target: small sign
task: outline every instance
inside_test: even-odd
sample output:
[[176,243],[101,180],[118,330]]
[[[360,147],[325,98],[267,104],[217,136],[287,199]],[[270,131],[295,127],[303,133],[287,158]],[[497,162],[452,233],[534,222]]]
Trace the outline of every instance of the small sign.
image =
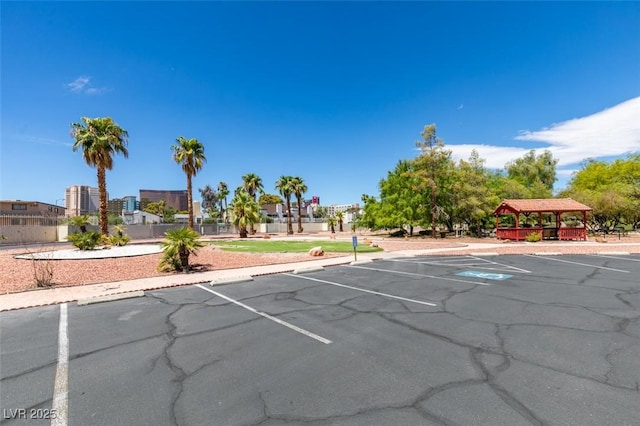
[[357,237],[358,236],[353,236],[352,239],[352,243],[354,248],[356,248],[358,244]]
[[492,273],[473,271],[465,271],[456,274],[456,275],[466,277],[482,278],[492,280],[505,280],[511,278],[513,275],[506,274]]

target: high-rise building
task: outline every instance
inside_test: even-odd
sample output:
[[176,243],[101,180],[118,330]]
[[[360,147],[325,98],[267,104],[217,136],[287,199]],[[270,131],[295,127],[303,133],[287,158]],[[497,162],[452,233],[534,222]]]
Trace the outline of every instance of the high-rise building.
[[122,198],[125,204],[124,206],[124,210],[128,212],[132,212],[136,210],[139,210],[139,204],[137,201],[136,196],[126,196]]
[[185,211],[188,209],[187,192],[186,190],[158,190],[140,189],[140,204],[141,208],[149,202],[159,202],[164,200],[166,206],[171,207],[179,211]]
[[98,212],[99,208],[99,190],[100,189],[84,185],[73,185],[66,189],[65,197],[66,215],[71,217]]

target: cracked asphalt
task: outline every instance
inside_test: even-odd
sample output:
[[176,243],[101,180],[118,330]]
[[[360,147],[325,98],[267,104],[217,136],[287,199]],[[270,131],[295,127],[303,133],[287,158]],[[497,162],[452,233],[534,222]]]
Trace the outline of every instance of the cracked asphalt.
[[[252,282],[206,287],[279,320],[329,340],[328,345],[195,286],[190,286],[146,292],[145,297],[85,306],[68,305],[69,366],[68,371],[68,416],[70,424],[89,425],[402,425],[640,425],[640,256],[512,256],[487,257],[461,256],[391,259],[353,266],[340,266],[302,275],[282,274],[258,277]],[[23,419],[10,418],[15,409],[51,410],[58,353],[59,305],[0,313],[0,406],[5,424],[25,424]],[[32,418],[28,424],[50,424]]]

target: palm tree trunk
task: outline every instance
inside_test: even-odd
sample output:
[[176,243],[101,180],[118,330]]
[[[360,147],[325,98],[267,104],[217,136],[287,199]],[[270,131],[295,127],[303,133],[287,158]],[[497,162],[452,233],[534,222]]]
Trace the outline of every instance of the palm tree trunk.
[[104,167],[98,166],[97,169],[97,175],[99,191],[99,223],[100,231],[102,235],[108,236],[108,225],[107,202],[106,175],[106,171]]
[[287,209],[288,213],[287,220],[287,234],[293,234],[293,230],[291,216],[291,203],[290,196],[291,195],[287,196]]
[[298,220],[297,218],[298,226],[298,233],[302,233],[303,231],[301,220],[301,197],[297,197],[298,207]]
[[187,175],[187,189],[188,211],[188,227],[193,230],[194,228],[193,208],[192,197],[192,185],[191,176],[188,172]]
[[189,251],[182,247],[179,250],[179,256],[182,269],[182,271],[186,271],[185,272],[189,270]]

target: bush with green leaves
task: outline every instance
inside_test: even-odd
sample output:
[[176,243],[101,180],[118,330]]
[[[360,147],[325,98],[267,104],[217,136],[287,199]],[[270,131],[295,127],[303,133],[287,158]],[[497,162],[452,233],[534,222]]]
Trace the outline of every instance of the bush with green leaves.
[[162,244],[164,253],[159,266],[160,271],[183,271],[187,272],[190,268],[189,263],[189,257],[191,254],[196,255],[196,251],[206,244],[198,240],[201,235],[189,228],[171,229],[165,233],[165,238]]
[[77,248],[81,250],[91,250],[93,249],[102,242],[102,236],[99,232],[93,231],[89,231],[82,233],[73,233],[66,238]]
[[528,242],[538,242],[542,240],[542,234],[538,232],[534,232],[526,236],[525,239]]
[[124,225],[116,225],[114,228],[114,234],[108,237],[109,244],[116,246],[124,246],[131,241],[130,237],[124,233]]

